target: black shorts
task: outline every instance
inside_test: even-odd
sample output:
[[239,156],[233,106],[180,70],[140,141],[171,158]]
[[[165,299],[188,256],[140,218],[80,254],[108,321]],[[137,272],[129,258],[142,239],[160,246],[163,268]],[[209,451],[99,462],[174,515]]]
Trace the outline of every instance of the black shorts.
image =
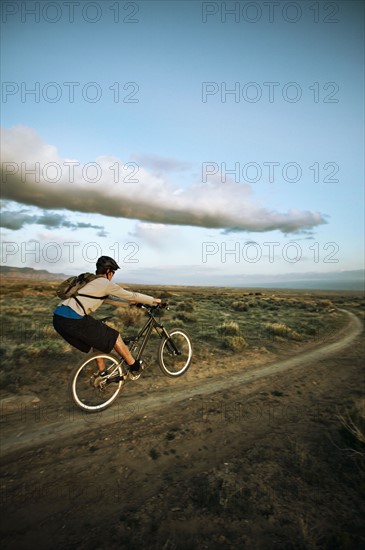
[[110,353],[114,346],[119,334],[118,331],[110,327],[104,323],[88,315],[85,316],[81,319],[72,319],[63,317],[58,315],[53,315],[53,325],[55,329],[67,342],[81,351],[87,353],[93,348],[104,353]]

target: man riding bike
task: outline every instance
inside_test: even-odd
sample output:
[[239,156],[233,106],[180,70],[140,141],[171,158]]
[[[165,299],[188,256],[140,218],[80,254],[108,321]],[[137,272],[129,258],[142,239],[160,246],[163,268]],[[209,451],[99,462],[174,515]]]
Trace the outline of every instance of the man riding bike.
[[[54,310],[53,325],[56,331],[70,344],[81,351],[87,353],[93,348],[104,353],[110,353],[113,348],[126,362],[131,372],[137,375],[143,368],[142,360],[136,361],[117,330],[94,318],[90,314],[98,309],[103,302],[109,295],[114,296],[130,303],[141,303],[150,305],[161,303],[161,300],[141,293],[127,291],[111,281],[116,270],[120,269],[115,260],[108,256],[101,256],[96,262],[96,272],[97,278],[86,284],[78,295],[62,301]],[[104,360],[98,360],[99,375],[103,376],[105,369]]]

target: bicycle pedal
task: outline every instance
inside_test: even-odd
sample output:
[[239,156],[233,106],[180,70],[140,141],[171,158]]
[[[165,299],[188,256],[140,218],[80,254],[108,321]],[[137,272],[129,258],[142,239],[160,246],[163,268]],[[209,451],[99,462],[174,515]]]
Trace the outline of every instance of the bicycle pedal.
[[134,381],[139,379],[143,373],[146,368],[146,365],[144,361],[143,364],[143,368],[138,371],[134,372],[133,372],[129,370],[128,371],[127,375],[129,379]]
[[128,379],[132,381],[136,381],[137,380],[141,377],[142,373],[139,373],[135,374],[129,373],[128,375]]

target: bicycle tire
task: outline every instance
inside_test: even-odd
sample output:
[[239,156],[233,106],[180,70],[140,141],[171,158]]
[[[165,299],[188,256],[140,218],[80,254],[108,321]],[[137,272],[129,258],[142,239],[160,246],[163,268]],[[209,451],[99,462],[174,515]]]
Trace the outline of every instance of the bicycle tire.
[[[185,374],[190,366],[193,353],[192,343],[188,334],[182,329],[176,328],[169,331],[169,337],[165,337],[161,340],[158,351],[158,361],[161,371],[167,376],[175,378]],[[179,351],[178,355],[171,345],[171,338],[175,346]]]
[[[71,375],[71,380],[69,389],[73,402],[81,409],[88,412],[99,412],[109,407],[117,398],[124,385],[122,368],[120,365],[120,359],[113,355],[98,352],[92,354],[82,361],[76,366]],[[111,378],[107,377],[101,381],[101,385],[96,388],[94,384],[99,382],[99,379],[95,382],[98,371],[96,360],[97,358],[104,359],[106,368],[109,373],[115,373],[114,377],[116,381],[111,381]]]

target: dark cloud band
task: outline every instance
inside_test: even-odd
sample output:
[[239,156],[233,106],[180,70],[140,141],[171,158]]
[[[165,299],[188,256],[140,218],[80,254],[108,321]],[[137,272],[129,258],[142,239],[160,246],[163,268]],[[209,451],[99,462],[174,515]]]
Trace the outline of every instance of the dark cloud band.
[[[115,171],[111,171],[118,161],[114,158],[100,157],[90,168],[85,179],[85,169],[78,162],[59,158],[55,147],[45,144],[31,128],[19,127],[3,130],[2,194],[3,198],[27,205],[32,205],[47,210],[65,209],[78,212],[95,213],[117,218],[127,218],[161,224],[180,225],[222,229],[229,231],[263,232],[277,230],[287,234],[306,231],[326,222],[322,213],[293,209],[283,213],[264,208],[258,204],[249,185],[230,181],[223,182],[217,179],[209,183],[196,183],[187,188],[180,188],[172,185],[162,177],[153,175],[144,169],[139,170],[137,176],[127,181],[115,181]],[[68,174],[57,171],[57,167],[69,167]],[[44,224],[53,222],[47,222],[48,214],[44,214]],[[29,220],[22,223],[41,223]],[[70,165],[73,170],[70,179]],[[45,178],[45,165],[47,170]]]

